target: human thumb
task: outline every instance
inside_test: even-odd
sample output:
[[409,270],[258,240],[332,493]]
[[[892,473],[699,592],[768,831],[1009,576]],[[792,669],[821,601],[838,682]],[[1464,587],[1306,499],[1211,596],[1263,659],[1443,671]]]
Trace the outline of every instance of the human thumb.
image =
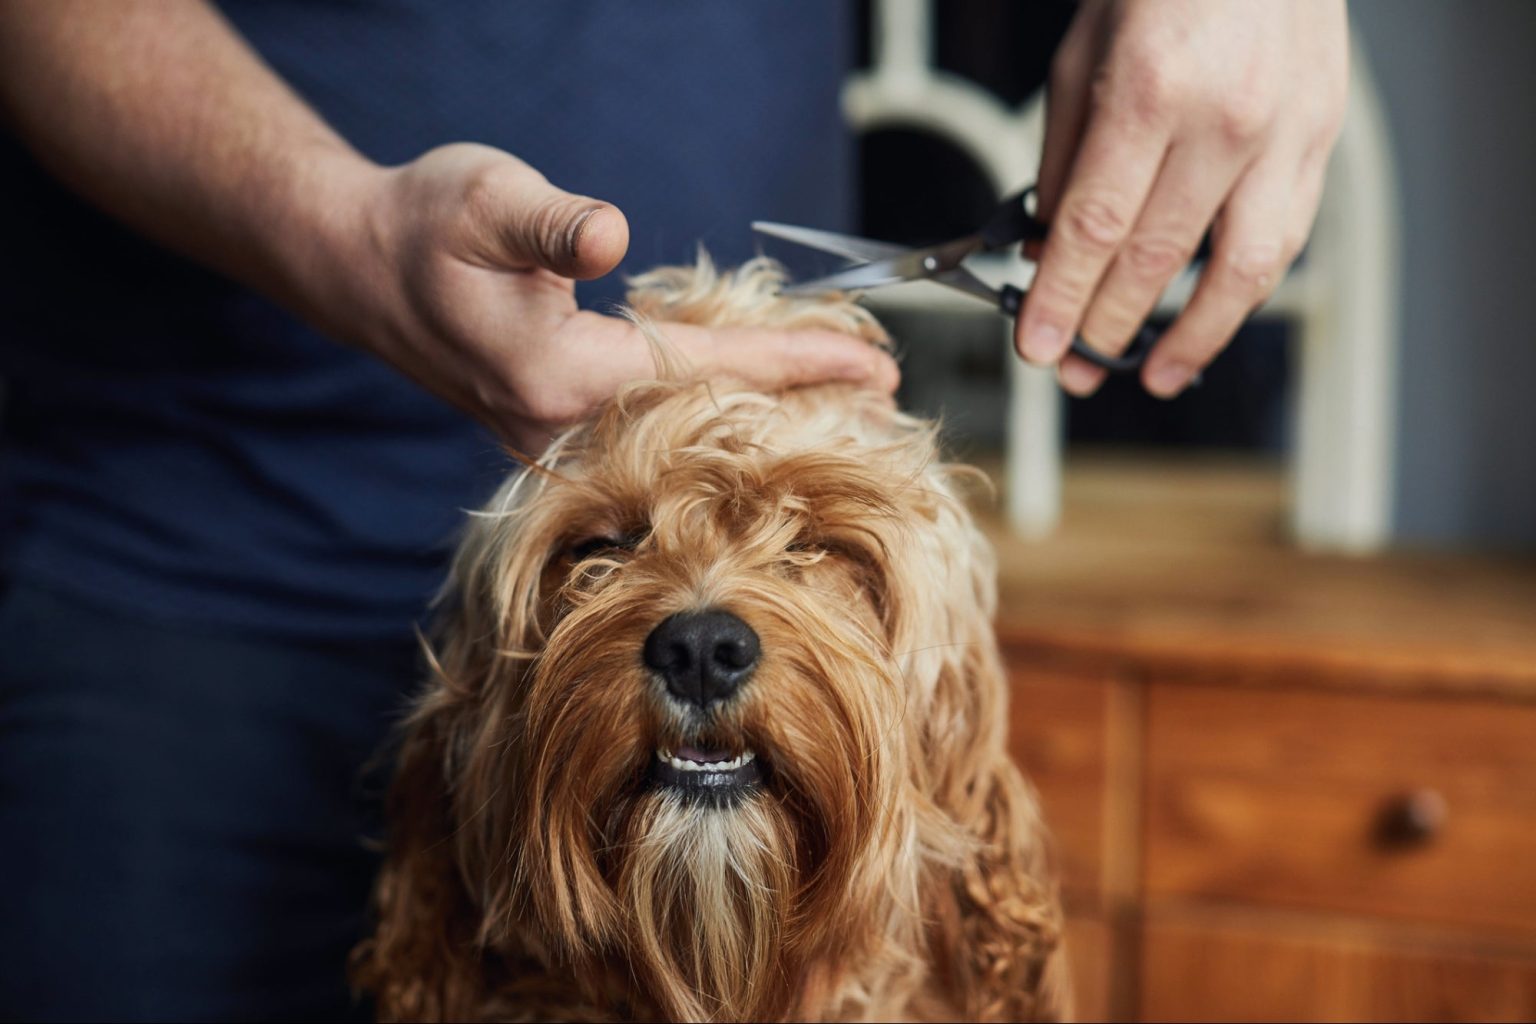
[[627,251],[629,237],[627,221],[621,211],[608,203],[560,190],[532,168],[521,167],[525,173],[496,178],[480,209],[490,220],[500,248],[512,267],[538,266],[568,278],[585,280],[603,276],[614,269]]

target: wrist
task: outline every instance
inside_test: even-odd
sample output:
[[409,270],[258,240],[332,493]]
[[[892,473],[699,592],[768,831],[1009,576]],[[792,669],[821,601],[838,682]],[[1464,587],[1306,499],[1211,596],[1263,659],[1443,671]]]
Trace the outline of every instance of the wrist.
[[390,173],[338,140],[333,144],[322,143],[295,151],[287,200],[270,211],[255,211],[260,227],[259,247],[265,251],[272,276],[266,287],[278,301],[333,339],[353,344],[366,334],[386,284],[384,227],[382,215]]

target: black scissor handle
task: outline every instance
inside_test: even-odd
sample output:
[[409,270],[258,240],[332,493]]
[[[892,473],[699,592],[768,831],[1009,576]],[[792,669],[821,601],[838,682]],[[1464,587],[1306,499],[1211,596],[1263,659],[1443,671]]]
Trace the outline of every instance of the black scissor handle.
[[1110,372],[1130,373],[1139,370],[1144,363],[1161,336],[1154,328],[1144,324],[1120,356],[1111,356],[1101,352],[1088,345],[1080,335],[1074,337],[1070,347],[1072,352],[1087,361]]
[[1001,201],[978,233],[986,250],[1000,249],[1026,241],[1043,240],[1049,228],[1030,211],[1030,200],[1037,188],[1031,185]]
[[[1099,351],[1088,345],[1080,335],[1074,337],[1070,348],[1073,353],[1094,365],[1113,373],[1131,373],[1140,369],[1160,338],[1160,333],[1149,325],[1143,324],[1130,344],[1120,356],[1112,356]],[[999,307],[1001,311],[1016,318],[1021,310],[1026,292],[1013,285],[1003,285],[999,294]]]

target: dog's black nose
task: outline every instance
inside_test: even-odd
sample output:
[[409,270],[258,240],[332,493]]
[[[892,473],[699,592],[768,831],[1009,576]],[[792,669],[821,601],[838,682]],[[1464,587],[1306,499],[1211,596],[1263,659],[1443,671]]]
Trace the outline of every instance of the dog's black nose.
[[662,621],[649,635],[642,650],[645,665],[660,674],[670,692],[680,699],[701,707],[729,696],[750,676],[760,657],[760,639],[749,625],[735,615],[721,609],[678,613]]

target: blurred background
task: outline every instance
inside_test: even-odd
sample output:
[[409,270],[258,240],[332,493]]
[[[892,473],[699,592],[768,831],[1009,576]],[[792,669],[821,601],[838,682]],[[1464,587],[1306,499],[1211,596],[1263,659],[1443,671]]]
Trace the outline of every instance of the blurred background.
[[[1536,1019],[1536,358],[1529,309],[1535,263],[1536,5],[1523,0],[1353,0],[1355,53],[1350,112],[1314,240],[1290,281],[1207,372],[1204,386],[1162,403],[1120,379],[1080,402],[1013,362],[1005,322],[978,304],[921,286],[870,296],[904,348],[904,402],[944,418],[953,449],[995,472],[1000,499],[979,501],[1002,556],[1001,632],[1015,682],[1014,750],[1036,781],[1058,840],[1082,1016],[1088,1019]],[[861,7],[859,67],[844,97],[862,145],[862,234],[918,245],[967,233],[1003,193],[1029,183],[1038,154],[1038,87],[1074,5],[975,0],[960,5],[868,0]],[[1171,287],[1167,307],[1177,310],[1188,281]],[[1027,274],[1028,267],[998,264],[992,276]],[[1013,60],[996,39],[1021,40]]]

